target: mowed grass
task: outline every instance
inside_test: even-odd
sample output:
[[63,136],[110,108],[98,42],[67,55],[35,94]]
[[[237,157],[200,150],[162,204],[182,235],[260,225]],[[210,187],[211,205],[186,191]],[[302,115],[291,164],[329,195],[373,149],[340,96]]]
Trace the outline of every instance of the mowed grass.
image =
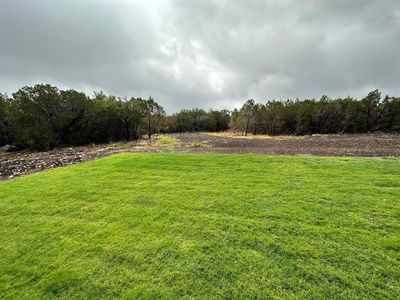
[[400,292],[400,159],[342,158],[199,154],[122,154],[0,183],[0,299],[23,299],[62,298],[66,299],[135,298],[253,298],[372,299],[399,298]]

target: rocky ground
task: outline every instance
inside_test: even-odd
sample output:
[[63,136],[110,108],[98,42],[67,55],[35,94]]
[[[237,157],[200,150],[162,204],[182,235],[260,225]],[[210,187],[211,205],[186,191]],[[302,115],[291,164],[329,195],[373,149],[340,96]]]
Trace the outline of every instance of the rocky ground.
[[289,136],[272,137],[268,136],[250,136],[246,137],[225,133],[181,133],[172,135],[164,141],[158,137],[151,140],[136,142],[62,148],[54,149],[50,151],[40,152],[21,151],[17,152],[0,152],[0,180],[10,179],[18,176],[43,170],[72,164],[121,152],[156,152],[166,150],[189,152],[248,153],[271,154],[284,154],[288,155],[301,154],[307,154],[329,156],[366,156],[373,157],[400,156],[400,134],[324,135],[305,136],[301,137]]
[[36,152],[29,151],[7,152],[0,153],[0,180],[8,179],[25,174],[72,164],[106,156],[115,153],[127,151],[128,147],[132,151],[148,151],[151,149],[144,149],[134,143],[127,143],[123,144],[120,143],[116,144],[96,145],[62,148],[58,148],[48,151]]

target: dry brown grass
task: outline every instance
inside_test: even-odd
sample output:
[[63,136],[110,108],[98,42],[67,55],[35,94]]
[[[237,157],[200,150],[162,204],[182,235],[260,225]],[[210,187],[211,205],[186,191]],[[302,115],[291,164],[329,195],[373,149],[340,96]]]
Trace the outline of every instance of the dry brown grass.
[[306,138],[305,136],[301,136],[283,135],[278,136],[264,135],[254,135],[250,133],[245,136],[239,133],[229,132],[204,132],[204,134],[205,134],[218,137],[235,138],[246,139],[265,139],[286,140],[294,140],[292,139],[298,140]]

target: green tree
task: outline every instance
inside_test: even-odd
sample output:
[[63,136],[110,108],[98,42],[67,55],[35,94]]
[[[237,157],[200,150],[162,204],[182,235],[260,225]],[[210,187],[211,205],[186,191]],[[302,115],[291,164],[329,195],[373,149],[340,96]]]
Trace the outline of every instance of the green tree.
[[255,116],[257,108],[255,101],[252,99],[250,99],[245,102],[240,110],[240,112],[243,116],[245,124],[244,129],[244,135],[247,136],[248,132],[252,131],[251,130],[251,127],[255,121]]
[[90,102],[87,96],[83,93],[71,89],[64,91],[60,91],[61,100],[60,105],[61,105],[59,114],[56,119],[56,128],[58,136],[58,143],[63,145],[70,144],[80,144],[86,142],[86,136],[80,135],[87,123],[90,109]]
[[11,107],[10,100],[7,96],[0,93],[0,146],[13,143],[12,131],[13,131],[11,118],[10,111]]
[[17,127],[16,131],[17,143],[22,146],[27,146],[31,148],[48,148],[56,146],[58,142],[58,133],[59,129],[57,121],[58,117],[62,113],[61,108],[61,96],[57,88],[47,84],[40,84],[33,87],[23,87],[13,95],[12,115]]
[[379,91],[377,90],[373,90],[375,91],[370,92],[366,97],[361,100],[362,108],[362,110],[364,114],[365,124],[365,128],[368,133],[372,132],[375,128],[378,122],[382,115],[382,111],[380,107],[380,103],[381,95]]
[[383,104],[382,112],[383,110],[383,120],[382,129],[388,131],[395,131],[399,132],[400,130],[400,97],[390,97],[386,96],[383,101],[382,106]]
[[147,134],[149,139],[151,139],[151,135],[162,127],[162,123],[163,119],[165,116],[165,112],[162,106],[161,107],[158,103],[157,104],[151,96],[149,99],[144,101],[144,110],[147,127]]

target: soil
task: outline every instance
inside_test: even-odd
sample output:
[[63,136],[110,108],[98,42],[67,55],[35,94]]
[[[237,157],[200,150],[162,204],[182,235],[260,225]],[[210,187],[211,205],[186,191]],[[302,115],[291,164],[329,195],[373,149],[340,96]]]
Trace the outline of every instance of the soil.
[[76,163],[123,152],[159,152],[167,149],[184,152],[202,152],[235,153],[244,154],[248,153],[267,154],[282,154],[287,155],[306,154],[328,156],[354,156],[377,157],[400,156],[400,134],[378,134],[330,135],[296,136],[249,136],[245,137],[228,133],[179,133],[171,135],[174,142],[168,145],[157,143],[157,137],[151,140],[135,142],[62,148],[54,149],[50,151],[40,152],[21,151],[17,152],[0,152],[0,180],[10,179],[22,175]]
[[268,136],[241,136],[224,133],[221,134],[217,133],[202,134],[194,133],[175,134],[176,137],[185,142],[189,142],[193,140],[208,141],[212,146],[212,150],[216,152],[227,153],[248,153],[271,154],[282,154],[286,155],[305,154],[328,156],[356,156],[373,157],[400,156],[400,134],[337,134],[305,136],[278,136],[274,137]]

